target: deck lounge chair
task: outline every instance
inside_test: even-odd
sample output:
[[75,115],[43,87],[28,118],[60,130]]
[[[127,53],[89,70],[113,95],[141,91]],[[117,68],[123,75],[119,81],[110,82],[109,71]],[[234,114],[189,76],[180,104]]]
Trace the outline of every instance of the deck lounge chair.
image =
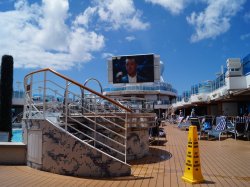
[[212,124],[211,125],[211,127],[214,123],[215,117],[213,116],[205,116],[204,119],[205,117],[205,122]]
[[182,123],[184,119],[184,117],[183,116],[179,116],[176,121],[177,124]]
[[198,138],[200,139],[202,134],[202,118],[204,117],[193,117],[189,119],[191,120],[190,121],[191,125],[193,125],[197,127]]
[[216,138],[220,138],[218,139],[220,140],[221,135],[225,133],[227,133],[227,121],[226,117],[222,116],[224,117],[221,117],[219,122],[218,123],[215,128],[209,131],[208,132],[208,139],[209,141],[209,136],[212,136]]
[[178,128],[185,129],[190,128],[188,127],[192,124],[191,123],[189,119],[189,116],[187,116],[184,121],[183,119],[178,125]]
[[203,137],[208,134],[209,131],[212,130],[214,119],[214,117],[212,116],[203,116],[205,117],[201,117],[200,119],[201,123],[200,121],[201,124],[200,125],[201,127],[199,135],[199,138],[201,138],[201,135]]
[[245,119],[246,118],[242,118],[238,117],[237,118],[233,120],[232,124],[234,125],[228,128],[228,132],[234,134],[235,140],[238,138],[236,137],[243,136],[245,135],[247,122]]
[[235,138],[236,141],[237,137],[242,136],[244,136],[246,127],[246,122],[236,122],[235,125],[235,130],[234,132]]
[[169,115],[168,118],[168,122],[171,124],[176,124],[177,122],[177,120],[176,115]]
[[166,141],[166,133],[164,129],[165,128],[160,127],[161,123],[159,119],[157,118],[155,122],[155,126],[154,126],[149,129],[149,143],[151,144],[156,141],[158,141],[158,143],[161,141],[160,138],[164,138],[164,141]]
[[200,119],[202,118],[197,117],[194,117],[190,118],[190,120],[191,125],[198,127],[197,128],[197,132],[200,132],[201,128],[201,120]]

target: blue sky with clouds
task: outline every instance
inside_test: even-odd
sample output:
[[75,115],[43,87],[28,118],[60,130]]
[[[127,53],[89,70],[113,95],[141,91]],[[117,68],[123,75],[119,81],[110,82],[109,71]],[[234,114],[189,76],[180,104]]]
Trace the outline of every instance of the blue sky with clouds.
[[221,65],[226,65],[226,58],[241,58],[250,53],[250,0],[142,0],[138,1],[132,0],[39,0],[0,0],[0,54],[12,54],[15,61],[14,81],[22,81],[24,75],[29,72],[41,68],[50,67],[80,82],[84,82],[88,77],[95,77],[107,87],[107,58],[113,55],[142,54],[149,53],[159,54],[165,65],[164,79],[175,87],[180,92],[189,89],[193,84],[208,80],[215,79],[215,74],[220,71]]

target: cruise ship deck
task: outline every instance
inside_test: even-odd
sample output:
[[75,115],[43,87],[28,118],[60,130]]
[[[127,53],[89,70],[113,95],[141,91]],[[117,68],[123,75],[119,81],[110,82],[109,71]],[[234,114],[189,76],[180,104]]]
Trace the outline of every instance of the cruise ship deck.
[[[167,133],[167,141],[163,144],[155,144],[150,146],[150,152],[148,156],[136,161],[130,162],[132,166],[132,175],[127,177],[112,178],[106,179],[93,179],[81,178],[59,175],[41,171],[25,166],[0,166],[0,186],[83,186],[137,186],[191,186],[191,184],[186,183],[185,184],[181,178],[183,174],[186,155],[187,139],[188,131],[182,131],[173,125],[166,123],[165,129]],[[249,141],[239,140],[235,140],[232,138],[222,138],[222,141],[214,140],[216,141],[200,140],[199,142],[202,173],[205,180],[205,183],[194,185],[197,186],[250,186],[250,145]]]

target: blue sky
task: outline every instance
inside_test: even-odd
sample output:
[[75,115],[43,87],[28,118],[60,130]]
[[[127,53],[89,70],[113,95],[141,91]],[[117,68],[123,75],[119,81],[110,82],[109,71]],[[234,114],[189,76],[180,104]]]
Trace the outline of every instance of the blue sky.
[[14,82],[23,80],[23,76],[29,72],[42,68],[50,67],[80,82],[84,82],[87,78],[94,77],[101,81],[103,85],[107,87],[107,57],[120,55],[154,53],[159,54],[165,65],[164,80],[172,84],[180,94],[185,90],[190,89],[191,85],[208,80],[215,79],[215,74],[220,71],[221,64],[225,66],[227,58],[242,58],[250,53],[250,0],[142,0],[138,1],[128,0],[51,0],[0,0],[0,55],[9,54],[13,56],[15,61]]

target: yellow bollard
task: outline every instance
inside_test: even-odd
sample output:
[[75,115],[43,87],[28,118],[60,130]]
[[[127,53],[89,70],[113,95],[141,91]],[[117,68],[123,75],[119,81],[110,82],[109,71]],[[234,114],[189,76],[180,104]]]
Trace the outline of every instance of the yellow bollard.
[[204,181],[201,171],[201,168],[199,154],[198,138],[197,131],[197,127],[192,125],[189,128],[188,139],[188,143],[186,159],[184,175],[182,177],[183,180],[190,183],[194,184],[195,183],[200,183]]

